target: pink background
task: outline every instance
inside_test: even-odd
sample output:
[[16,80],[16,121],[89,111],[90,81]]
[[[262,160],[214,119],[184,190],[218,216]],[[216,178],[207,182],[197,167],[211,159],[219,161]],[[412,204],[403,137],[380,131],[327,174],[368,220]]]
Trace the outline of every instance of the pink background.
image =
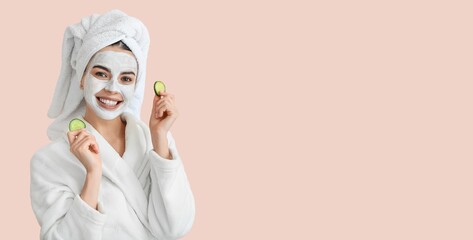
[[473,239],[472,148],[473,139],[472,88],[473,5],[463,1],[328,1],[319,4],[313,1],[163,1],[156,3],[141,1],[105,1],[75,4],[68,1],[15,1],[1,7],[1,54],[2,150],[0,182],[0,213],[2,239],[38,239],[39,228],[31,208],[29,196],[29,161],[34,152],[47,143],[46,129],[51,121],[46,115],[59,73],[63,29],[85,16],[117,8],[140,19],[148,26],[152,40],[149,55],[147,91],[142,116],[147,123],[153,94],[152,82],[159,79],[167,82],[168,90],[176,95],[181,116],[172,128],[196,197],[197,215],[193,230],[183,239]]

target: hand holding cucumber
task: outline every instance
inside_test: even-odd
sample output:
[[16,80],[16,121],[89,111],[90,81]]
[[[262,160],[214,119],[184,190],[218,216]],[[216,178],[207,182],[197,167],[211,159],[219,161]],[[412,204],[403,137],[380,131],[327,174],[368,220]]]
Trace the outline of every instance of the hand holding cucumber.
[[101,160],[99,156],[99,148],[94,136],[92,135],[85,129],[86,125],[82,120],[78,119],[72,119],[69,124],[69,130],[71,130],[67,133],[70,146],[70,150],[79,160],[83,164],[86,169],[88,173],[94,172],[101,173],[102,168],[102,164]]
[[177,108],[175,104],[175,96],[166,91],[166,87],[164,83],[160,81],[156,81],[154,85],[154,89],[155,95],[153,101],[152,111],[150,117],[149,125],[152,137],[153,145],[155,150],[158,149],[163,152],[157,152],[162,156],[166,157],[168,155],[164,149],[168,150],[167,149],[167,133],[178,116],[178,112]]
[[166,88],[165,84],[161,81],[156,81],[154,85],[155,96],[153,102],[152,112],[150,118],[150,129],[152,133],[167,133],[178,116],[178,112],[175,103],[175,99],[173,94],[166,92]]

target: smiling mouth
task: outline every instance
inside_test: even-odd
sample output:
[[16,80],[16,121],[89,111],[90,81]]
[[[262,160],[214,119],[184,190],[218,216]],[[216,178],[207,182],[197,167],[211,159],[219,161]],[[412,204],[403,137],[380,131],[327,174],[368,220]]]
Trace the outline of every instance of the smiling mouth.
[[118,101],[104,98],[98,97],[96,97],[100,105],[101,106],[106,109],[110,109],[112,110],[117,108],[124,102],[122,101]]

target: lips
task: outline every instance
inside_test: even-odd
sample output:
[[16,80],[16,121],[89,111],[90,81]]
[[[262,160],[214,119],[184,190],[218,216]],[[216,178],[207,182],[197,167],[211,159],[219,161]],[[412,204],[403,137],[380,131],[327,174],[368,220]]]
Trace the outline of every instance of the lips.
[[106,109],[110,109],[111,110],[115,109],[119,107],[123,101],[121,101],[113,99],[98,97],[97,98],[99,105]]

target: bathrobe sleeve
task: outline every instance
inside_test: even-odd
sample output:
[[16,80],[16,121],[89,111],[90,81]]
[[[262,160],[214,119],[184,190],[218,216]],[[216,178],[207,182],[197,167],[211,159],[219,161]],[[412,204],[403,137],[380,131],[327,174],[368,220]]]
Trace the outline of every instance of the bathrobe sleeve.
[[177,151],[175,142],[170,132],[168,135],[168,143],[172,156],[172,160],[165,159],[160,156],[153,150],[149,150],[149,159],[151,167],[150,174],[151,182],[148,211],[150,226],[152,233],[159,239],[176,239],[181,237],[190,231],[194,221],[195,211],[195,206],[194,197],[192,192],[181,160]]
[[31,183],[30,192],[32,207],[38,221],[41,227],[40,235],[40,239],[44,240],[63,239],[77,240],[82,239],[101,239],[106,216],[103,212],[103,207],[99,202],[98,211],[92,208],[85,202],[80,197],[78,193],[82,187],[84,178],[81,166],[67,158],[68,154],[60,154],[65,149],[51,147],[50,149],[39,151],[32,157],[30,164]]

